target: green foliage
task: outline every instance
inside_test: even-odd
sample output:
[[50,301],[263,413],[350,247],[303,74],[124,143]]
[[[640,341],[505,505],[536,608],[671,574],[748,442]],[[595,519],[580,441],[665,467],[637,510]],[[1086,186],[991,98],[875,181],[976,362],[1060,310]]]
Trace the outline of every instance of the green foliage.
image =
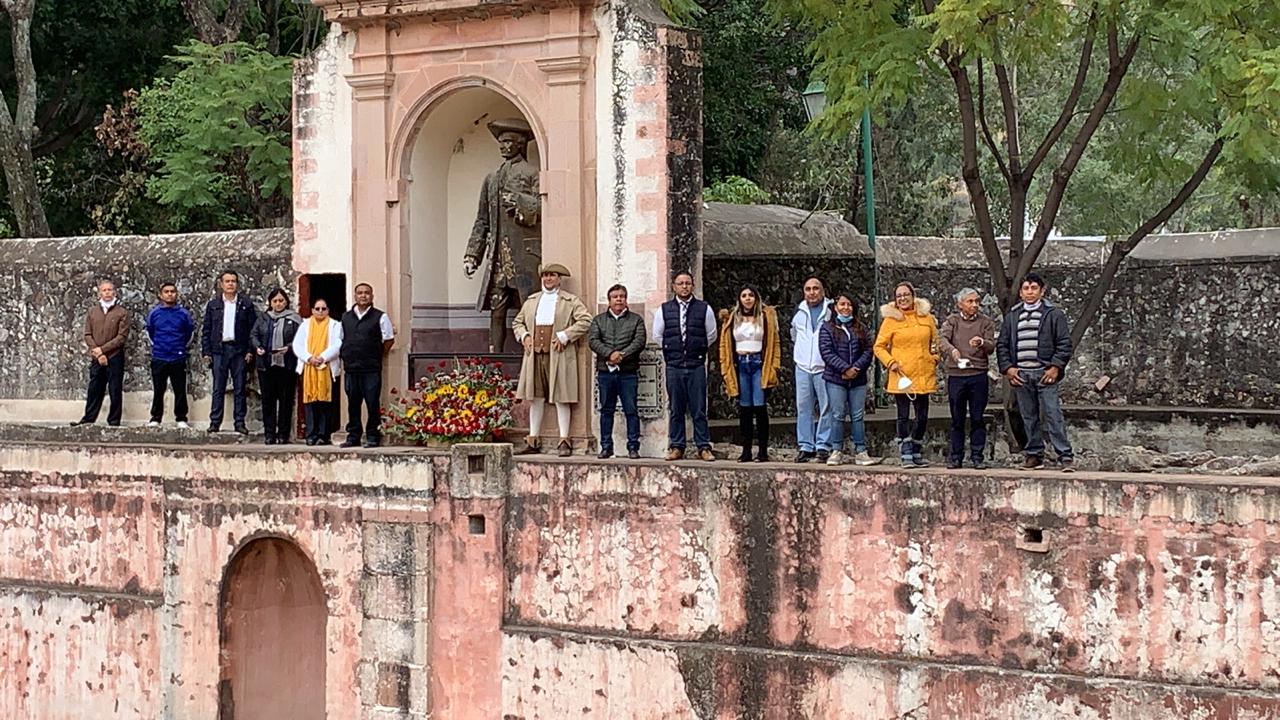
[[171,77],[161,79],[141,93],[138,102],[139,135],[159,169],[148,182],[148,190],[157,201],[178,211],[180,221],[204,213],[216,213],[222,225],[277,225],[287,215],[291,184],[290,143],[292,60],[239,41],[216,47],[192,40],[180,46],[172,59],[180,69]]
[[707,12],[696,25],[702,34],[703,66],[704,175],[708,183],[733,175],[755,177],[772,136],[782,128],[803,128],[805,120],[801,94],[811,72],[811,63],[803,49],[809,38],[789,23],[774,22],[765,10],[765,0],[723,0],[707,4]]
[[[1128,231],[1167,202],[1193,172],[1216,137],[1226,141],[1221,160],[1226,173],[1210,177],[1206,190],[1217,182],[1265,201],[1276,192],[1280,149],[1280,3],[1225,0],[1082,0],[1072,3],[1030,3],[1020,0],[873,0],[769,0],[773,13],[814,33],[815,74],[827,82],[829,106],[819,125],[826,133],[845,134],[855,128],[864,107],[871,107],[881,123],[887,110],[907,106],[939,79],[951,83],[948,60],[968,74],[976,97],[979,77],[985,82],[985,109],[995,144],[1003,153],[1008,135],[993,67],[998,64],[1011,70],[1024,163],[1059,116],[1076,71],[1084,41],[1093,33],[1092,66],[1071,122],[1029,188],[1033,216],[1044,201],[1055,165],[1062,159],[1098,95],[1110,64],[1135,42],[1134,60],[1106,113],[1065,196],[1062,215],[1074,230],[1087,232],[1092,218],[1099,229]],[[997,214],[1009,201],[994,157],[979,139],[982,171]],[[959,140],[944,149],[959,156]]]
[[738,176],[731,176],[717,182],[704,190],[703,199],[708,202],[719,202],[737,204],[765,204],[771,201],[769,193],[759,187],[754,181]]
[[698,4],[697,0],[660,0],[660,5],[663,11],[672,21],[685,26],[692,26],[695,22],[704,12],[703,8]]

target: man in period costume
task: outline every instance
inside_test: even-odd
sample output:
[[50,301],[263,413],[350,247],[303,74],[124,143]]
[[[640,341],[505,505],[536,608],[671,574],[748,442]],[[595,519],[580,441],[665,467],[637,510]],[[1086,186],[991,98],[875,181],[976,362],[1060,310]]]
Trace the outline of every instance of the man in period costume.
[[565,266],[553,263],[540,269],[541,291],[533,294],[525,301],[512,326],[516,339],[525,347],[516,396],[530,402],[530,429],[525,448],[519,454],[539,453],[541,449],[540,434],[543,412],[548,401],[555,406],[559,432],[558,454],[562,457],[572,455],[569,431],[571,405],[578,402],[578,372],[575,343],[587,334],[592,320],[591,313],[579,298],[561,289],[561,278],[571,275]]
[[477,303],[477,310],[490,312],[490,352],[501,352],[506,338],[505,320],[508,309],[516,307],[520,299],[538,291],[533,279],[541,264],[541,220],[538,168],[527,161],[527,146],[533,135],[528,123],[521,119],[504,119],[488,123],[488,128],[498,141],[503,162],[497,169],[487,175],[481,188],[478,211],[464,256],[464,272],[469,279],[484,262],[484,280]]

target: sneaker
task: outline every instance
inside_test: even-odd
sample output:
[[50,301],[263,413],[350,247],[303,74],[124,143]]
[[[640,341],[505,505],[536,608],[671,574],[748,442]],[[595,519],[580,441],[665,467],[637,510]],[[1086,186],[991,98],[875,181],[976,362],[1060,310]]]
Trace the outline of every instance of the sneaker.
[[982,458],[977,458],[972,460],[971,467],[976,470],[984,470],[989,468],[987,464]]
[[709,462],[717,460],[711,448],[701,448],[698,452],[698,459]]
[[864,450],[857,453],[854,457],[854,464],[861,466],[869,466],[878,464],[882,462],[884,458],[872,457]]
[[833,451],[826,460],[826,465],[831,466],[837,466],[843,464],[844,460],[843,454],[839,451]]
[[187,421],[178,421],[175,426],[179,429],[187,430],[191,428]]
[[207,433],[216,433],[220,432],[220,425],[210,425],[207,429]]
[[1067,457],[1069,458],[1059,458],[1059,462],[1061,467],[1062,472],[1069,473],[1075,472],[1075,468],[1073,458]]
[[160,425],[160,421],[152,420],[147,423],[147,427],[152,428],[159,428],[161,424]]
[[912,456],[913,467],[920,468],[929,467],[930,463],[923,459],[923,455],[916,454]]
[[634,460],[640,458],[640,454],[638,449],[628,449],[628,458]]
[[961,469],[962,465],[961,461],[957,459],[948,459],[946,463],[946,469]]
[[1040,469],[1044,467],[1044,462],[1042,457],[1036,456],[1026,456],[1021,469],[1027,470]]
[[683,459],[684,455],[684,448],[674,448],[669,448],[664,457],[665,461],[677,461]]
[[602,460],[611,458],[614,454],[612,448],[604,448],[602,447],[597,456],[598,459]]
[[800,463],[806,463],[815,457],[815,453],[812,451],[802,450],[797,454],[795,462]]

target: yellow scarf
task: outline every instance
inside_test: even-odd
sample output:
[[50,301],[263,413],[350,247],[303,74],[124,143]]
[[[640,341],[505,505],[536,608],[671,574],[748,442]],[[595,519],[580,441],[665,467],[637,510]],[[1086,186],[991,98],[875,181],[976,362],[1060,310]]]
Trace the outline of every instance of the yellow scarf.
[[[303,403],[320,402],[329,402],[332,398],[332,374],[327,362],[319,367],[306,363],[302,372]],[[321,324],[313,317],[308,320],[309,325],[306,349],[310,357],[319,357],[327,348],[330,322],[328,318]]]

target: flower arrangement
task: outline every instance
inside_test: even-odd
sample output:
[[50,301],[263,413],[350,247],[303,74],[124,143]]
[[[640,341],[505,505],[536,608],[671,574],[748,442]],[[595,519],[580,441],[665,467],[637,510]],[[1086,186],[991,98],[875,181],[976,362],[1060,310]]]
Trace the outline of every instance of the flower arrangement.
[[402,439],[420,444],[435,442],[450,443],[484,441],[491,439],[499,430],[512,426],[516,381],[504,375],[498,362],[479,358],[456,358],[426,367],[428,374],[407,391],[390,390],[392,401],[383,411],[386,431]]

